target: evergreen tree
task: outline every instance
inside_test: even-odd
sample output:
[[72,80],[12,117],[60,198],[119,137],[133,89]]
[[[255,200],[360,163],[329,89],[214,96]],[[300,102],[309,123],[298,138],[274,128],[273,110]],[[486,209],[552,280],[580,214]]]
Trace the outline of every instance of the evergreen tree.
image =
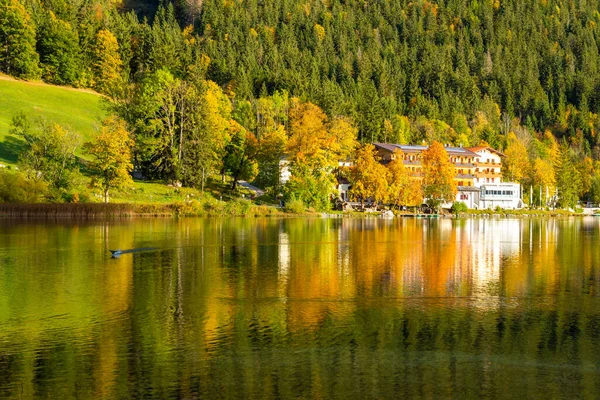
[[96,37],[95,58],[94,62],[95,82],[95,88],[102,93],[109,94],[114,91],[119,84],[122,77],[122,63],[119,52],[119,48],[116,37],[108,30],[103,29],[99,31]]
[[0,0],[0,71],[20,78],[29,79],[35,79],[40,77],[39,61],[39,57],[35,49],[36,44],[35,37],[35,28],[32,20],[28,12],[19,0]]

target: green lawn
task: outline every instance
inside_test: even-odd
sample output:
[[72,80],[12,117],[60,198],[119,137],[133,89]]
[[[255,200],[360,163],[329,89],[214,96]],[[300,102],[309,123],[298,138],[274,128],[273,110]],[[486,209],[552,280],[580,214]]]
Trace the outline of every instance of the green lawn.
[[8,133],[13,116],[22,110],[31,116],[43,116],[52,121],[68,127],[81,134],[84,140],[89,140],[98,130],[101,121],[106,114],[102,105],[102,97],[98,94],[34,82],[33,83],[13,80],[4,76],[0,76],[0,164],[15,164],[22,144],[21,139]]

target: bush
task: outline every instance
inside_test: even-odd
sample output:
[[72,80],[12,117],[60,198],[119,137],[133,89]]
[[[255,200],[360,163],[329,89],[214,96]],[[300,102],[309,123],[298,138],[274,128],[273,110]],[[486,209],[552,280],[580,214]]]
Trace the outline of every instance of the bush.
[[305,212],[305,206],[304,204],[301,200],[293,198],[286,202],[285,208],[286,206],[286,211],[293,213],[300,214]]
[[451,208],[451,212],[455,214],[463,213],[467,211],[468,211],[468,209],[467,205],[463,202],[459,201],[455,201],[452,206]]
[[34,179],[29,179],[24,175],[20,173],[15,173],[8,171],[0,170],[0,202],[5,203],[38,203],[43,201],[48,194],[48,187],[43,181]]

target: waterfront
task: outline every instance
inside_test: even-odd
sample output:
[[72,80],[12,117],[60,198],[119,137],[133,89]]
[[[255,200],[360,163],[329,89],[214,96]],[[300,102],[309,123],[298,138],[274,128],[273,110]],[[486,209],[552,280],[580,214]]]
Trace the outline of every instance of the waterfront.
[[[0,398],[50,397],[55,398],[399,398],[403,397],[518,398],[595,397],[600,387],[600,221],[591,217],[558,219],[385,220],[377,218],[355,219],[132,219],[98,222],[21,223],[7,220],[0,222]],[[158,248],[111,259],[109,249]]]

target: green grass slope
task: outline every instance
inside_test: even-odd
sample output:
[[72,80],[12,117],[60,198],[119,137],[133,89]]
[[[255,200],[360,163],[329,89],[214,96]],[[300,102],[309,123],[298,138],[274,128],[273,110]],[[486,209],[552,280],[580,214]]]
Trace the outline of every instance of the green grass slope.
[[32,117],[43,116],[50,120],[66,126],[82,135],[83,140],[89,140],[98,130],[101,121],[106,114],[102,106],[102,97],[94,92],[49,85],[37,82],[29,82],[19,81],[0,75],[0,163],[8,165],[16,163],[24,142],[18,137],[9,134],[11,120],[18,112],[23,111]]

